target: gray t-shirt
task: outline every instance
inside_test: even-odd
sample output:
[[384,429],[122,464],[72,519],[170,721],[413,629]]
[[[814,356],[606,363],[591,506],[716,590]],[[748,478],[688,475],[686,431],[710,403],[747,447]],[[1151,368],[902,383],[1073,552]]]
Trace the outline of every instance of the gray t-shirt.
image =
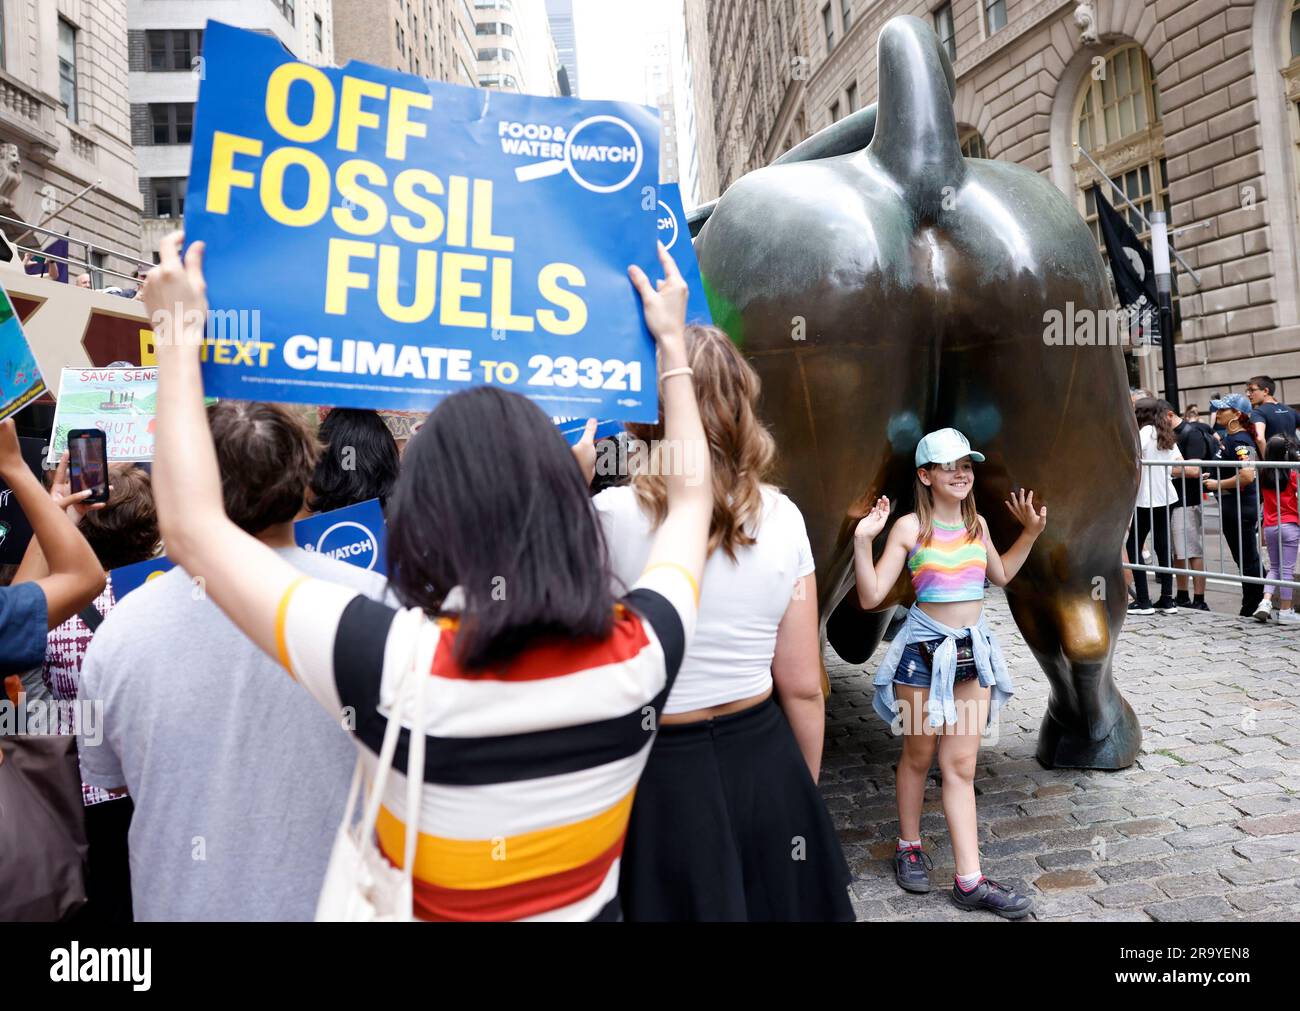
[[[357,755],[349,734],[273,661],[252,643],[179,567],[143,585],[117,604],[97,632],[82,665],[80,699],[103,702],[102,743],[79,742],[83,779],[92,786],[128,788],[136,806],[128,835],[134,912],[136,920],[302,921],[312,919]],[[349,586],[376,600],[383,599],[386,582],[381,575],[294,547],[277,552],[305,574]]]

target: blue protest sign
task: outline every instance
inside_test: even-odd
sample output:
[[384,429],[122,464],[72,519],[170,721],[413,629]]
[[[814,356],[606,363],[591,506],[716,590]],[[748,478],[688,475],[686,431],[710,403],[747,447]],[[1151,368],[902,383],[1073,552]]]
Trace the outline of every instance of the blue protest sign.
[[187,240],[204,240],[210,313],[203,366],[206,391],[214,396],[401,410],[433,408],[441,398],[472,385],[490,383],[533,397],[548,415],[653,420],[657,414],[654,347],[625,268],[631,263],[659,276],[653,244],[659,127],[655,110],[631,104],[528,96],[445,84],[353,61],[343,69],[296,63],[276,40],[210,21],[204,35],[203,77],[196,111],[185,223]]
[[175,564],[164,555],[156,558],[113,569],[109,572],[114,599],[118,601],[141,586],[146,582],[174,568]]
[[[383,513],[378,500],[373,499],[355,505],[298,520],[294,525],[294,540],[303,550],[320,552],[350,564],[386,575],[385,547],[386,531]],[[110,573],[115,599],[119,600],[151,579],[172,569],[175,564],[164,555],[153,559],[114,569]]]
[[302,519],[294,524],[294,535],[296,543],[305,550],[322,553],[341,561],[386,575],[386,561],[385,557],[386,531],[383,513],[378,500],[372,499],[365,502]]
[[[588,418],[554,418],[553,420],[562,435],[570,445],[575,445],[581,440]],[[623,424],[617,421],[603,420],[598,422],[594,437],[595,441],[615,436],[623,430]]]
[[673,257],[689,289],[687,316],[688,323],[713,324],[689,230],[678,183],[660,183],[658,191],[658,211],[656,220],[658,236]]

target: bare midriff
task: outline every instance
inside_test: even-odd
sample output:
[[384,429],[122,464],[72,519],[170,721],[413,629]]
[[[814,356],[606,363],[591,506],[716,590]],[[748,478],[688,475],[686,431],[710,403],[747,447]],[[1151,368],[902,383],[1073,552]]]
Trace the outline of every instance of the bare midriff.
[[737,713],[758,705],[767,700],[772,694],[773,689],[769,688],[760,694],[710,707],[679,713],[661,715],[661,725],[689,724]]

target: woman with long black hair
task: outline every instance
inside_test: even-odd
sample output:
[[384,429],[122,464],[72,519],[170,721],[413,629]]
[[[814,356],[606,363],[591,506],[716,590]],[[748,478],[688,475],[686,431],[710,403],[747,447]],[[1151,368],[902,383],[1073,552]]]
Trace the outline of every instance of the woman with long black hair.
[[[1146,397],[1136,403],[1135,410],[1140,442],[1140,460],[1154,462],[1142,465],[1141,481],[1126,549],[1129,557],[1140,564],[1142,547],[1149,535],[1153,536],[1154,553],[1161,567],[1170,568],[1172,563],[1170,515],[1179,498],[1170,476],[1177,476],[1170,469],[1153,463],[1182,461],[1170,417],[1172,409],[1166,401]],[[1129,613],[1142,614],[1160,613],[1171,614],[1178,610],[1173,595],[1173,576],[1168,573],[1157,574],[1161,597],[1153,605],[1150,599],[1147,576],[1143,570],[1133,570],[1136,598],[1129,608]]]
[[[371,768],[415,637],[438,636],[421,716],[427,738],[414,873],[414,915],[430,920],[617,919],[620,858],[635,789],[694,623],[712,506],[710,466],[685,349],[686,286],[664,246],[658,248],[665,279],[653,285],[637,267],[628,268],[658,346],[666,437],[691,450],[696,470],[666,476],[667,511],[639,579],[621,600],[613,596],[599,526],[579,467],[560,433],[536,405],[518,395],[485,386],[456,394],[437,407],[409,446],[387,510],[390,586],[406,610],[371,601],[342,586],[307,578],[231,522],[223,512],[220,482],[203,408],[198,352],[206,304],[201,242],[180,258],[182,236],[178,232],[162,241],[160,263],[146,281],[145,299],[154,323],[160,371],[154,488],[164,539],[174,560],[205,581],[206,592],[243,631],[332,713],[345,713]],[[378,846],[391,863],[403,864],[407,789],[399,760],[389,774],[376,827]]]
[[400,470],[400,453],[395,440],[381,416],[374,410],[335,408],[329,412],[319,428],[318,437],[323,447],[309,486],[306,505],[310,512],[317,513],[335,510],[376,498],[384,508]]

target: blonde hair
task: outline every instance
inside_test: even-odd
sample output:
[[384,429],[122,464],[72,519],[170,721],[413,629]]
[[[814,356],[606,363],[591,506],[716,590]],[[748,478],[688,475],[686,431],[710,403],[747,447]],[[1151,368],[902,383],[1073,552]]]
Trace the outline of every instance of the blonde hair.
[[[923,483],[918,475],[915,480],[915,512],[920,525],[918,543],[923,546],[928,544],[933,536],[934,528],[933,505],[933,493],[931,487]],[[979,520],[972,487],[972,491],[961,503],[961,513],[968,541],[982,541],[983,535]],[[934,470],[939,465],[929,464],[926,469]]]
[[[775,440],[754,411],[761,388],[760,378],[723,331],[715,327],[691,325],[686,329],[686,350],[712,465],[713,508],[709,537],[709,552],[721,547],[734,562],[737,547],[753,545],[762,511],[761,489],[775,459]],[[639,504],[656,528],[667,515],[667,497],[662,465],[663,414],[655,425],[627,425],[630,436],[650,444],[650,453],[629,455],[632,467],[631,484]]]

